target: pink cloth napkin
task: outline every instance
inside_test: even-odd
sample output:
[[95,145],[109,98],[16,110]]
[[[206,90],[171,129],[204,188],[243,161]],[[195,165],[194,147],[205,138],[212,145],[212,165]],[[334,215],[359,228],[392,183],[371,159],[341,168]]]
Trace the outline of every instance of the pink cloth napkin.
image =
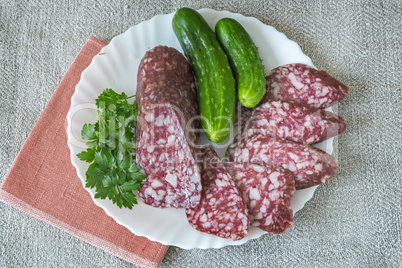
[[81,181],[77,176],[75,168],[71,164],[66,132],[66,115],[70,106],[70,99],[80,78],[81,73],[90,63],[92,59],[106,44],[91,36],[81,50],[54,93],[0,186],[0,200],[87,242],[131,263],[144,267],[158,267],[168,247],[159,243],[135,235],[124,227],[118,224],[101,209],[95,205],[87,191],[83,187]]

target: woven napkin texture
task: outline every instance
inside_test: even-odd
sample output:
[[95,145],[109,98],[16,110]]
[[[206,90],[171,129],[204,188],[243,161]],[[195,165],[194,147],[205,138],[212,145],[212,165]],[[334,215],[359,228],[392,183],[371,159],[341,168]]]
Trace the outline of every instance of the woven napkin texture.
[[83,187],[70,160],[70,154],[67,144],[66,116],[70,106],[70,100],[83,70],[88,66],[92,59],[106,44],[95,38],[90,37],[63,78],[32,131],[5,178],[0,186],[0,200],[83,240],[117,256],[127,261],[143,267],[157,267],[161,261],[168,247],[159,243],[150,241],[143,237],[136,236],[127,229],[117,223],[100,208],[96,206],[90,196]]
[[[170,13],[183,6],[198,8],[206,7],[237,12],[254,17],[284,33],[291,39],[297,42],[318,68],[323,69],[350,87],[350,95],[337,106],[337,111],[348,123],[348,131],[336,139],[335,155],[339,164],[337,175],[319,188],[304,208],[296,214],[294,228],[284,235],[266,235],[241,246],[202,250],[184,250],[170,246],[160,267],[402,267],[402,195],[401,190],[402,168],[402,117],[401,112],[402,86],[402,0],[371,1],[355,0],[266,0],[248,1],[241,0],[191,1],[143,1],[123,0],[115,1],[95,0],[81,1],[75,0],[56,2],[43,0],[21,1],[3,1],[0,5],[0,137],[0,179],[4,177],[58,84],[87,37],[91,35],[107,42],[133,25],[159,14]],[[132,267],[133,265],[29,216],[5,204],[0,204],[0,267]]]

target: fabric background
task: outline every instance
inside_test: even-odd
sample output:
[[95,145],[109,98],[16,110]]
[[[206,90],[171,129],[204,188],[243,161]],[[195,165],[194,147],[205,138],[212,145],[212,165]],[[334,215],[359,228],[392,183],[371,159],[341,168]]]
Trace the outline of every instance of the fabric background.
[[[82,46],[91,34],[106,43],[133,25],[159,14],[172,12],[183,5],[197,9],[204,7],[241,13],[248,16],[253,16],[285,33],[289,38],[297,42],[318,68],[324,69],[350,87],[350,95],[338,105],[337,111],[348,122],[348,131],[336,139],[335,155],[339,164],[337,175],[316,191],[314,196],[295,217],[295,227],[281,236],[267,235],[240,246],[206,250],[184,250],[174,247],[169,248],[160,267],[402,267],[402,193],[401,189],[402,169],[402,117],[401,112],[402,86],[402,2],[398,0],[380,1],[285,1],[203,1],[130,1],[126,0],[112,1],[18,1],[0,0],[0,178],[3,178],[60,81]],[[134,267],[128,263],[0,202],[0,267]]]

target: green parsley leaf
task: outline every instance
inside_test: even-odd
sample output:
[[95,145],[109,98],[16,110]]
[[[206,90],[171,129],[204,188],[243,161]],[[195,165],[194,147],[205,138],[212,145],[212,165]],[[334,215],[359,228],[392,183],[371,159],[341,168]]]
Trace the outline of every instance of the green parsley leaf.
[[94,163],[90,165],[86,173],[86,187],[91,188],[98,187],[102,186],[102,177],[104,177],[104,173],[96,163]]
[[89,148],[93,148],[93,150],[96,150],[96,147],[99,145],[99,141],[98,140],[94,140],[94,141],[87,142],[86,144]]
[[86,175],[86,188],[96,188],[95,198],[105,199],[109,199],[120,208],[124,207],[131,209],[137,202],[136,195],[132,192],[142,188],[141,182],[147,177],[140,172],[141,167],[135,164],[135,132],[137,111],[135,101],[132,105],[127,100],[136,96],[129,97],[124,93],[119,94],[111,89],[105,89],[98,97],[95,101],[98,108],[98,121],[94,124],[84,124],[83,128],[81,132],[82,139],[87,140],[86,144],[88,148],[76,155],[81,160],[90,163]]
[[104,169],[109,170],[107,169],[112,169],[114,168],[116,163],[113,155],[105,150],[104,150],[100,152],[95,152],[94,156],[94,160],[95,162],[96,163]]
[[81,130],[81,135],[84,140],[92,140],[96,139],[95,126],[94,124],[84,124],[82,131]]
[[[131,192],[123,192],[121,193],[122,201],[123,201],[122,205],[131,209],[133,206],[133,204],[137,204],[137,200],[135,195]],[[117,205],[119,205],[118,203]]]
[[97,188],[96,195],[95,193],[95,198],[100,199],[105,199],[107,198],[110,191],[109,187],[100,187],[102,188]]
[[80,152],[82,153],[77,154],[77,156],[81,161],[85,161],[89,163],[93,162],[95,157],[95,150],[91,148],[89,148],[85,151]]
[[139,183],[134,181],[129,181],[125,182],[125,183],[120,186],[122,187],[120,187],[122,191],[127,192],[128,192],[140,189],[143,186]]

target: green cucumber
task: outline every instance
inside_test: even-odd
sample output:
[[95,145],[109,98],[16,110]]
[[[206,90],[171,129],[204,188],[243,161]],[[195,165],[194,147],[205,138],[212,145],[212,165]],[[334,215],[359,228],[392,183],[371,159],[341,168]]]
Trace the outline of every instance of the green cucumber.
[[180,8],[175,14],[172,21],[173,30],[181,45],[185,54],[193,68],[197,84],[201,119],[202,126],[205,131],[208,138],[213,142],[223,142],[230,132],[233,122],[235,114],[236,92],[236,82],[230,66],[229,61],[224,51],[218,41],[215,34],[201,15],[195,10],[188,8]]
[[242,25],[236,20],[229,18],[225,18],[220,20],[219,20],[215,27],[215,30],[217,37],[228,57],[237,83],[237,96],[242,105],[249,108],[255,107],[262,99],[266,91],[265,85],[266,83],[264,68],[257,48],[249,35]]

